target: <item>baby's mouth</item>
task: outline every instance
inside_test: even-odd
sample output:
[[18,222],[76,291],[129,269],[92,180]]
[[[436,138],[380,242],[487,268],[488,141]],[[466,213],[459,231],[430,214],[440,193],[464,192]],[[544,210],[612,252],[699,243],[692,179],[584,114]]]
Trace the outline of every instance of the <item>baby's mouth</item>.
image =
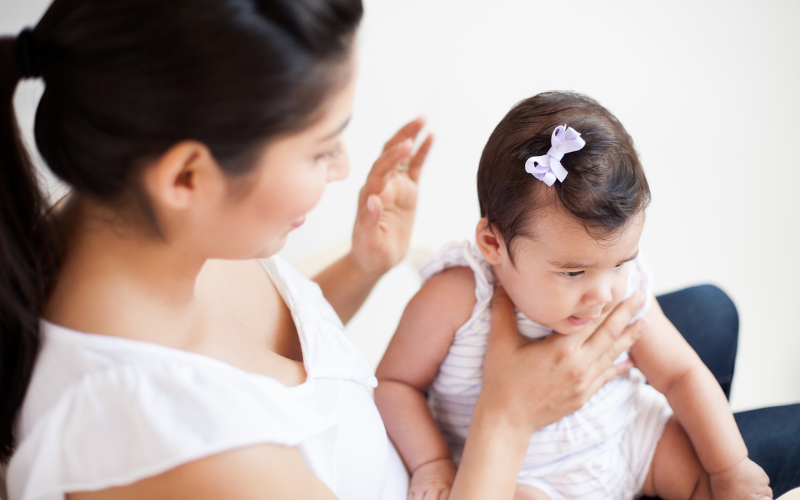
[[571,316],[567,318],[570,324],[574,326],[582,326],[587,324],[594,318],[580,318],[575,316]]

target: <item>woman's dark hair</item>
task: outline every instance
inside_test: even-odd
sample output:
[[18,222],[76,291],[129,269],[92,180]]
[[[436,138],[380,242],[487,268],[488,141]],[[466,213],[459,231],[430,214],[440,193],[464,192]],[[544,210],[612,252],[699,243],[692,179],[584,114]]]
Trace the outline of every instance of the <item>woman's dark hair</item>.
[[306,128],[317,118],[328,95],[345,82],[355,32],[362,15],[361,0],[55,0],[36,27],[17,38],[0,38],[0,307],[0,460],[7,460],[14,448],[13,427],[29,382],[40,343],[39,318],[56,274],[61,253],[58,236],[46,215],[50,207],[38,188],[37,175],[22,144],[12,104],[13,93],[21,77],[42,75],[46,86],[36,113],[35,142],[50,169],[79,196],[105,204],[133,207],[153,234],[160,235],[150,204],[138,180],[143,167],[182,139],[204,142],[228,176],[241,176],[252,169],[254,156],[271,139]]
[[[478,173],[478,193],[481,215],[486,218],[490,228],[501,233],[512,262],[511,242],[518,236],[535,237],[536,212],[558,200],[568,214],[582,224],[593,238],[600,240],[612,237],[650,203],[649,187],[632,140],[616,117],[594,100],[584,95],[568,92],[545,92],[517,103],[495,128],[482,153]],[[587,144],[579,151],[566,154],[561,161],[568,174],[564,180],[549,187],[524,170],[527,158],[546,154],[551,146],[551,135],[556,127],[565,124],[578,131]]]

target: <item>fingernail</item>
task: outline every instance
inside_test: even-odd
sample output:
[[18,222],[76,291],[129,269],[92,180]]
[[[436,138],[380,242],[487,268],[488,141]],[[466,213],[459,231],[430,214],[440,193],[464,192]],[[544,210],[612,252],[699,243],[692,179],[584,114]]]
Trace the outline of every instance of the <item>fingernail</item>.
[[643,319],[640,319],[637,323],[637,327],[640,332],[645,333],[647,330],[649,325],[648,324],[647,320]]
[[636,294],[635,303],[636,307],[640,307],[644,304],[645,298],[644,294],[641,292],[637,292]]
[[374,213],[376,209],[375,204],[372,197],[369,197],[367,203],[367,208],[368,212],[373,213]]

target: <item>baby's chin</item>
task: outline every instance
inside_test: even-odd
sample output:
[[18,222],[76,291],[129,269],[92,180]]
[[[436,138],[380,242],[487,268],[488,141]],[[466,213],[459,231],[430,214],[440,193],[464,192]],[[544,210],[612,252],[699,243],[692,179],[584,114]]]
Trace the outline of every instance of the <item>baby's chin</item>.
[[559,322],[558,324],[551,327],[555,333],[562,335],[570,335],[576,333],[580,331],[588,325],[574,325],[567,319],[564,320]]

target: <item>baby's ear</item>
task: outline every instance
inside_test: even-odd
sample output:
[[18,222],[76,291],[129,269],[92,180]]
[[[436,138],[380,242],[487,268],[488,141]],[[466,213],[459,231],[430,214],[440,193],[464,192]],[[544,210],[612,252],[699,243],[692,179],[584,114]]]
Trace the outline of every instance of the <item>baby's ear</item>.
[[496,227],[491,227],[486,218],[482,218],[478,223],[476,229],[476,242],[485,259],[493,266],[497,265],[500,261],[502,256],[505,252],[505,244],[499,231]]

